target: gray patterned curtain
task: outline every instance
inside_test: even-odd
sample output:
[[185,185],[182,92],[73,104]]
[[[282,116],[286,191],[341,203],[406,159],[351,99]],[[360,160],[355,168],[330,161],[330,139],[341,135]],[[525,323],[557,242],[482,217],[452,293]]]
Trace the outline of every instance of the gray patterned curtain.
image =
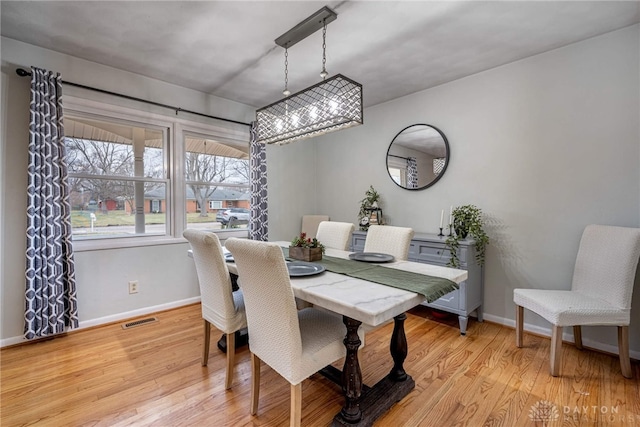
[[72,246],[69,195],[67,179],[67,168],[64,156],[64,140],[61,78],[59,74],[32,67],[29,137],[28,195],[27,220],[25,338],[30,339],[62,333],[67,326],[74,328],[78,327],[78,320],[73,251]]
[[257,142],[257,123],[253,121],[250,131],[250,181],[251,190],[250,223],[250,238],[255,240],[268,241],[268,212],[267,179],[266,145]]
[[418,176],[417,161],[415,157],[407,157],[407,188],[418,188]]

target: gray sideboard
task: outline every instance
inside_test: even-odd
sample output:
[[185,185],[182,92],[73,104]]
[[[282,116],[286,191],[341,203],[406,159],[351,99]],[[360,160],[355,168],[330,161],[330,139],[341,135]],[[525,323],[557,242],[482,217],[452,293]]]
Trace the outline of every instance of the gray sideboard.
[[[482,322],[483,318],[482,310],[483,300],[483,268],[475,261],[475,241],[470,239],[460,240],[458,252],[460,263],[460,268],[468,271],[468,279],[460,284],[460,289],[454,291],[431,303],[424,303],[423,305],[458,315],[461,335],[466,335],[468,317],[475,310],[478,321]],[[437,265],[446,266],[450,258],[450,251],[445,244],[446,237],[440,237],[434,234],[428,234],[416,233],[412,239],[409,254],[409,260],[419,262]],[[363,252],[367,232],[358,230],[352,233],[351,250],[357,252]]]

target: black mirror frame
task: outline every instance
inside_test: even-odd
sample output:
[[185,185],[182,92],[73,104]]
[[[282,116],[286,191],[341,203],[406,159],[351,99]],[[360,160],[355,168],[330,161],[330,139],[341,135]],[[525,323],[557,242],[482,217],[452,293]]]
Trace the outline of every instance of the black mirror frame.
[[[447,139],[443,132],[435,126],[423,123],[408,125],[395,135],[388,148],[387,153],[385,157],[385,167],[390,178],[394,184],[401,188],[405,190],[412,191],[418,191],[426,189],[432,186],[441,179],[446,171],[449,164],[450,156],[450,147]],[[435,130],[439,133],[443,140],[445,145],[446,153],[445,164],[443,169],[439,175],[432,181],[428,184],[421,187],[415,188],[410,188],[404,187],[395,181],[391,175],[389,171],[388,160],[390,150],[395,140],[401,133],[410,128],[415,126],[427,126]]]

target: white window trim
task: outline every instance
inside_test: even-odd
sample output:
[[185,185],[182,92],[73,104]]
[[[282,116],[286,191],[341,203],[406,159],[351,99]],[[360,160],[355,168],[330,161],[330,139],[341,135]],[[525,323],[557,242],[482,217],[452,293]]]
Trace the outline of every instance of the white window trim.
[[[90,100],[68,95],[63,95],[64,112],[79,115],[93,114],[104,117],[129,121],[136,121],[169,129],[169,143],[167,151],[169,161],[167,165],[169,177],[171,181],[171,204],[167,212],[167,220],[169,224],[169,235],[157,236],[140,236],[121,238],[110,238],[90,240],[78,240],[73,242],[74,251],[78,252],[171,244],[179,244],[187,242],[182,236],[186,222],[184,209],[175,207],[185,205],[184,152],[184,133],[208,135],[214,135],[227,143],[245,147],[250,138],[248,126],[230,123],[222,125],[217,125],[202,123],[178,117],[149,112],[127,107]],[[248,230],[210,230],[222,234],[220,238],[237,237],[248,237]]]

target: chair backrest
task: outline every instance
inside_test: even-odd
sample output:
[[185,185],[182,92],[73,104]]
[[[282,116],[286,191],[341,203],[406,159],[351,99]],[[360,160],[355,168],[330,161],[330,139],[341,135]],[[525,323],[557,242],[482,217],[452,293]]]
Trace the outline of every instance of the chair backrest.
[[320,222],[325,221],[329,221],[329,216],[325,215],[303,215],[302,220],[301,232],[306,233],[307,237],[312,238],[316,237],[318,227]]
[[191,246],[200,288],[202,311],[203,317],[212,323],[217,328],[226,333],[230,333],[236,331],[227,329],[229,321],[234,318],[236,311],[232,293],[232,286],[222,247],[216,234],[199,230],[188,229],[183,232],[183,236],[188,240]]
[[572,284],[572,290],[605,300],[616,307],[623,309],[630,309],[634,282],[636,271],[640,257],[640,229],[623,227],[598,225],[588,225],[583,232],[576,260]]
[[226,241],[225,247],[230,250],[234,257],[244,297],[250,349],[253,353],[284,377],[291,378],[294,369],[302,358],[302,345],[296,305],[287,267],[282,250],[277,244],[245,239],[231,238]]
[[331,248],[345,251],[349,249],[352,232],[354,231],[355,225],[351,223],[332,221],[322,221],[318,226],[316,237],[326,248]]
[[412,228],[383,225],[371,225],[368,229],[364,248],[364,252],[372,252],[389,254],[394,256],[398,260],[407,260],[411,239],[413,238],[414,232]]

